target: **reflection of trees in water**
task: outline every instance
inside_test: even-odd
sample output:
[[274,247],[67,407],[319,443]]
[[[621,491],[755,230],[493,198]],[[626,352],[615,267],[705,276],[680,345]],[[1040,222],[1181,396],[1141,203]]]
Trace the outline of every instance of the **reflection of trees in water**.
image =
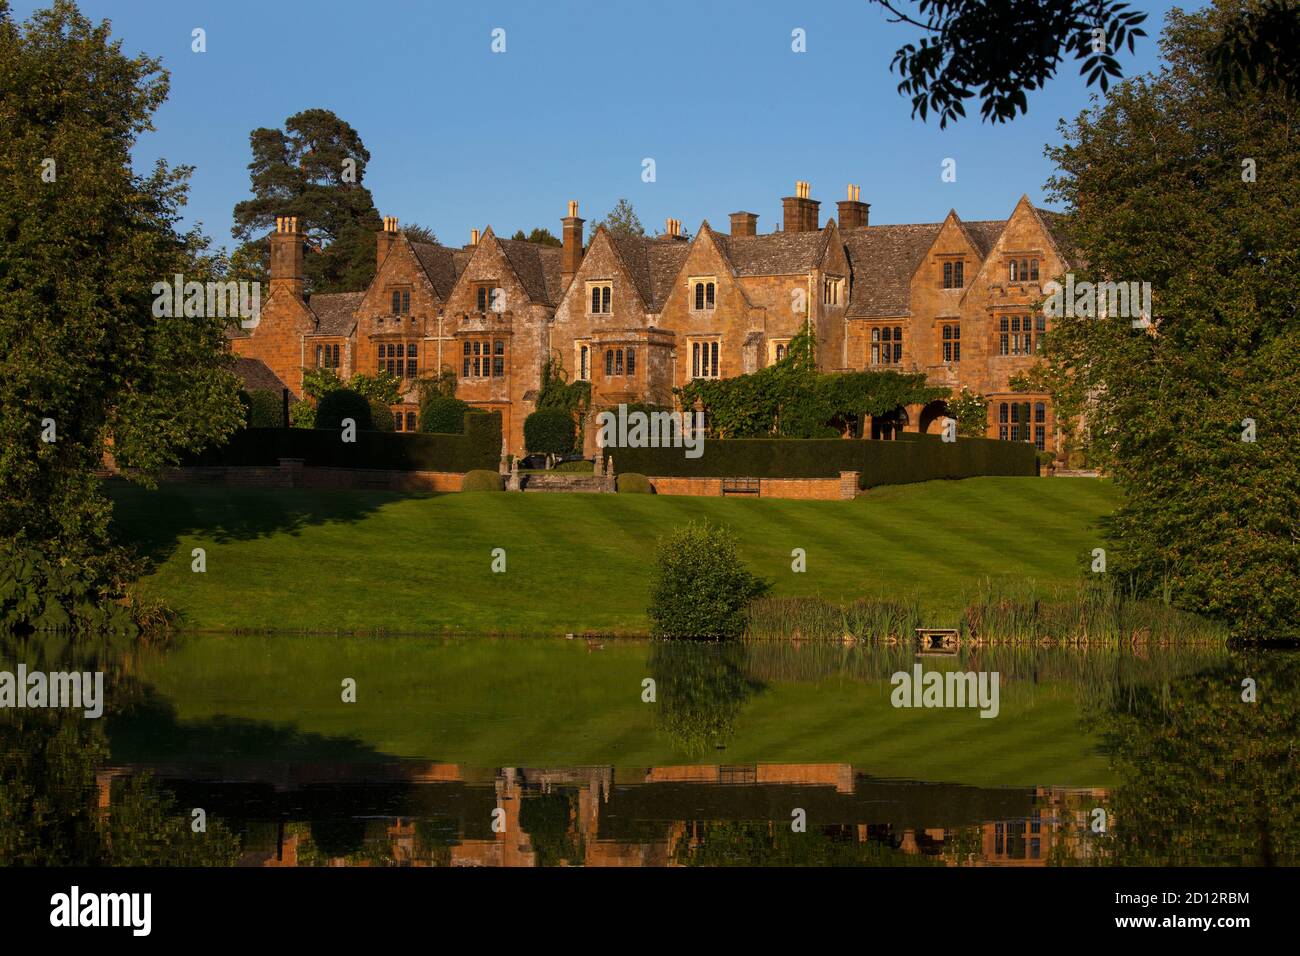
[[233,865],[239,855],[239,839],[220,821],[208,818],[206,833],[192,833],[188,808],[178,808],[172,794],[146,775],[103,782],[110,789],[108,805],[101,808],[99,783],[96,773],[107,761],[108,747],[100,722],[83,718],[78,711],[14,711],[0,718],[0,852],[0,865],[147,866],[160,865],[183,866]]
[[745,701],[765,686],[747,675],[749,647],[739,642],[705,643],[681,641],[654,641],[651,646],[649,665],[656,684],[656,722],[689,756],[697,757],[715,747],[724,746],[734,731],[734,721]]
[[687,833],[678,841],[674,851],[674,862],[687,866],[914,866],[941,865],[942,861],[934,857],[904,853],[889,842],[872,839],[858,841],[855,827],[847,826],[818,827],[810,826],[806,832],[796,834],[788,823],[761,821],[712,821],[689,824]]
[[576,839],[571,825],[575,815],[576,795],[562,789],[555,789],[548,793],[528,794],[523,797],[520,807],[520,826],[528,835],[538,866],[553,866],[565,861],[580,865],[583,861],[582,842],[580,836]]
[[[207,833],[192,833],[189,809],[178,807],[172,794],[147,775],[100,780],[96,774],[108,763],[109,749],[103,719],[86,719],[81,710],[53,709],[0,710],[0,865],[58,865],[189,866],[234,864],[239,852],[239,839],[218,820],[207,819]],[[105,706],[122,707],[138,696],[139,686],[130,675],[134,652],[114,639],[41,634],[40,639],[0,635],[0,659],[7,670],[24,661],[32,672],[104,671]]]
[[[1253,652],[1234,656],[1229,662],[1159,687],[1142,687],[1099,713],[1101,729],[1123,783],[1112,796],[1113,824],[1103,842],[1106,861],[1127,865],[1198,865],[1212,863],[1247,865],[1300,865],[1300,771],[1295,760],[1300,753],[1300,654],[1277,652]],[[1242,702],[1242,679],[1252,677],[1259,686],[1256,704]]]

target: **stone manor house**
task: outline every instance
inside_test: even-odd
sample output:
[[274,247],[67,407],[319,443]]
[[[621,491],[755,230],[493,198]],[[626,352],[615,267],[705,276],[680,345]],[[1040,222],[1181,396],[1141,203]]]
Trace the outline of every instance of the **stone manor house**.
[[[815,332],[817,365],[824,370],[893,370],[924,373],[931,384],[975,391],[989,400],[988,436],[1057,450],[1059,437],[1048,396],[1010,392],[1009,379],[1034,364],[1048,320],[1034,307],[1045,283],[1068,270],[1054,215],[1021,198],[1006,220],[963,222],[954,210],[940,223],[872,226],[856,185],[824,226],[807,182],[796,182],[795,194],[784,198],[781,230],[760,234],[755,213],[733,212],[726,234],[703,222],[694,237],[683,236],[680,220],[668,219],[664,233],[654,237],[615,237],[602,226],[586,242],[577,202],[569,202],[559,248],[497,237],[489,225],[460,248],[410,241],[389,217],[378,235],[376,275],[367,289],[335,294],[304,294],[304,237],[293,218],[281,218],[270,238],[270,285],[257,327],[230,332],[238,367],[251,387],[286,387],[300,397],[304,367],[332,367],[342,376],[387,369],[403,380],[403,403],[393,407],[399,430],[416,429],[418,379],[449,367],[458,376],[456,395],[474,406],[500,411],[509,452],[523,453],[523,421],[534,410],[546,357],[558,359],[570,378],[591,381],[593,410],[636,402],[673,406],[673,388],[693,378],[727,377],[755,371],[779,360],[792,336],[808,322]],[[889,438],[898,430],[937,432],[947,408],[941,402],[897,409],[892,415],[864,424],[864,434]],[[594,424],[586,435],[586,451],[594,453]]]

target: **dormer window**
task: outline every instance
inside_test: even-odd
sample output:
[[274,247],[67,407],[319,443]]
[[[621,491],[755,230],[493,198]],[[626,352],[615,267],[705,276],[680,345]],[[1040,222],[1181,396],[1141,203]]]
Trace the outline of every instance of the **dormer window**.
[[590,314],[610,314],[612,310],[612,285],[608,283],[594,283],[589,285],[590,295]]
[[839,305],[841,301],[841,291],[842,279],[833,277],[829,277],[823,280],[823,304],[830,305]]
[[694,310],[699,311],[706,311],[715,309],[716,286],[713,280],[695,280],[693,284],[694,290]]
[[958,289],[964,287],[964,260],[959,259],[943,262],[943,289]]

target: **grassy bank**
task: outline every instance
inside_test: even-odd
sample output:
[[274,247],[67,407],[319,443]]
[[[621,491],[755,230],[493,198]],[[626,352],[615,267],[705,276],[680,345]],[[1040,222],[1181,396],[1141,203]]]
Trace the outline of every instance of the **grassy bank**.
[[[986,577],[1051,585],[1075,580],[1079,556],[1097,545],[1096,519],[1114,509],[1119,495],[1108,482],[1086,479],[984,478],[884,488],[849,503],[650,496],[473,494],[414,495],[361,491],[295,491],[166,485],[155,491],[112,482],[117,534],[154,558],[157,569],[140,585],[146,594],[162,597],[182,613],[186,627],[209,629],[282,629],[307,631],[644,632],[654,543],[661,534],[689,520],[706,517],[736,530],[744,560],[755,572],[774,582],[774,594],[814,596],[840,603],[887,592],[917,592],[925,615],[937,624],[955,624],[967,595]],[[791,552],[796,547],[807,551],[807,573],[792,573]],[[494,548],[506,549],[506,573],[492,573]],[[190,570],[195,547],[206,551],[206,572]]]

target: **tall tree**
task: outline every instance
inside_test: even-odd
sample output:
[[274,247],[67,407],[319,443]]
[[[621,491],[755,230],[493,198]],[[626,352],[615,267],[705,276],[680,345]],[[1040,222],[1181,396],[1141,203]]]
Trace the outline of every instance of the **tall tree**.
[[1069,403],[1086,394],[1092,453],[1126,492],[1125,504],[1108,527],[1108,566],[1141,590],[1166,596],[1190,609],[1229,619],[1268,636],[1300,621],[1300,441],[1296,427],[1300,399],[1300,104],[1248,84],[1231,99],[1216,75],[1213,52],[1246,5],[1238,0],[1220,0],[1211,8],[1193,13],[1171,12],[1161,44],[1167,66],[1156,75],[1123,82],[1101,103],[1062,127],[1062,145],[1047,150],[1061,170],[1049,183],[1050,194],[1072,211],[1067,230],[1085,268],[1075,269],[1074,281],[1150,282],[1152,325],[1144,329],[1141,316],[1096,318],[1084,308],[1056,319],[1045,343],[1050,367],[1073,384]]
[[609,232],[616,236],[645,236],[645,230],[630,201],[625,198],[620,198],[612,209],[605,217],[594,224],[592,229],[593,234],[597,226],[604,225]]
[[[382,222],[369,190],[362,183],[370,156],[356,130],[328,109],[307,109],[288,118],[283,129],[258,128],[249,135],[253,158],[249,166],[253,198],[239,202],[234,209],[234,236],[246,244],[265,245],[264,233],[272,228],[277,216],[296,216],[305,235],[307,253],[304,260],[307,292],[349,291],[365,287],[375,275],[375,235]],[[256,259],[265,262],[265,252],[259,251]]]
[[[108,539],[110,508],[94,475],[109,440],[117,462],[149,473],[233,432],[242,421],[237,378],[229,371],[222,318],[199,316],[155,317],[155,284],[178,273],[202,282],[213,270],[201,235],[175,231],[191,170],[158,162],[145,176],[133,172],[130,151],[167,95],[168,79],[157,58],[124,55],[106,23],[91,24],[70,0],[58,0],[20,25],[11,19],[8,0],[0,0],[0,288],[0,497],[0,583],[0,622],[63,624],[87,611],[127,564]],[[51,575],[60,580],[58,594],[43,587]]]

